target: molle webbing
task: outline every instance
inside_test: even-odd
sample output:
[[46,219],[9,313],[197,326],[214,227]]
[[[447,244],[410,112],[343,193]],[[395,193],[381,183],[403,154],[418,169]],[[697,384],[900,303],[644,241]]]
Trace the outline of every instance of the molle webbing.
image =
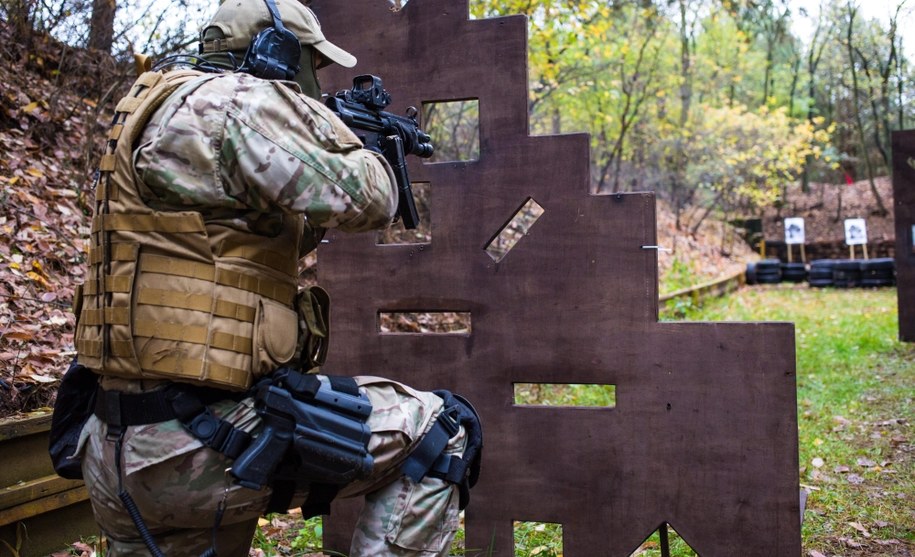
[[100,165],[96,193],[96,215],[92,222],[89,255],[89,276],[82,289],[83,300],[76,341],[80,362],[101,374],[130,378],[172,379],[242,391],[258,377],[287,362],[294,354],[297,320],[291,308],[295,300],[298,246],[302,235],[302,223],[289,217],[278,236],[270,238],[234,229],[216,228],[216,241],[202,213],[193,210],[157,211],[145,203],[133,167],[133,147],[155,112],[180,86],[197,87],[220,76],[190,71],[164,73],[148,72],[140,76],[127,96],[119,102]]

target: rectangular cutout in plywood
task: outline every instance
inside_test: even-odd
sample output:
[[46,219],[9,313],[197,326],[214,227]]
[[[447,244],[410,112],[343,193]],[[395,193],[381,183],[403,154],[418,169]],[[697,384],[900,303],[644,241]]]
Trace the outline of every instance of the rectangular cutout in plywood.
[[470,335],[472,331],[471,312],[449,311],[380,311],[378,315],[378,331],[383,334],[395,335],[400,334],[457,335]]
[[514,406],[547,406],[577,408],[616,408],[616,386],[611,384],[514,383]]

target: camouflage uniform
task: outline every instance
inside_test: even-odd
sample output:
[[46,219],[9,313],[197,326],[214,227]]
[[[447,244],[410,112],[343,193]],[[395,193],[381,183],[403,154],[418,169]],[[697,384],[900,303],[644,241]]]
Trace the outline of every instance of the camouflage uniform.
[[[299,93],[294,83],[261,80],[244,74],[207,75],[183,85],[155,112],[136,144],[134,167],[150,206],[159,210],[198,210],[207,220],[256,232],[278,214],[304,215],[310,226],[355,232],[387,227],[396,207],[396,193],[387,163],[378,155],[363,149],[358,139],[320,103]],[[117,437],[107,436],[107,426],[93,416],[82,433],[83,470],[96,518],[108,538],[111,557],[149,554],[119,498],[120,486],[130,493],[158,546],[167,556],[198,556],[214,542],[219,556],[247,556],[255,526],[270,497],[269,487],[259,492],[232,484],[225,471],[232,463],[186,432],[177,420],[127,428],[121,441],[121,463],[115,463]],[[373,404],[369,450],[376,464],[370,477],[344,487],[340,497],[365,496],[366,502],[351,548],[352,557],[446,555],[458,522],[457,487],[429,477],[417,484],[401,475],[400,466],[442,408],[441,398],[380,377],[355,378]],[[261,426],[250,397],[238,402],[228,400],[212,405],[213,412],[242,429],[256,434]],[[162,387],[166,381],[102,377],[102,388],[126,392],[143,392]],[[462,455],[465,443],[463,428],[449,443],[447,453]],[[216,510],[225,507],[219,530],[213,533]]]

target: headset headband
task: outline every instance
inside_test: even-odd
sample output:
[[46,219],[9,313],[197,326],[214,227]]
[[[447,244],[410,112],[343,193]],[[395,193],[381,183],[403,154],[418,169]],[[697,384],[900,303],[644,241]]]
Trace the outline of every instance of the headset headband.
[[281,31],[285,31],[285,28],[282,22],[278,8],[274,0],[265,0],[265,2],[273,20],[273,26],[277,29]]

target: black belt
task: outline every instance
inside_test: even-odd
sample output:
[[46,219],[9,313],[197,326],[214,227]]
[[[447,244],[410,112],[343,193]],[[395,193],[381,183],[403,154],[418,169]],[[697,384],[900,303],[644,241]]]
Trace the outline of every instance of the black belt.
[[181,384],[173,384],[164,388],[142,393],[129,393],[118,391],[107,391],[98,386],[94,414],[112,429],[120,430],[128,426],[145,425],[178,419],[188,431],[207,446],[233,459],[242,453],[251,441],[251,435],[236,428],[232,424],[213,415],[207,405],[224,400],[241,400],[245,393]]

